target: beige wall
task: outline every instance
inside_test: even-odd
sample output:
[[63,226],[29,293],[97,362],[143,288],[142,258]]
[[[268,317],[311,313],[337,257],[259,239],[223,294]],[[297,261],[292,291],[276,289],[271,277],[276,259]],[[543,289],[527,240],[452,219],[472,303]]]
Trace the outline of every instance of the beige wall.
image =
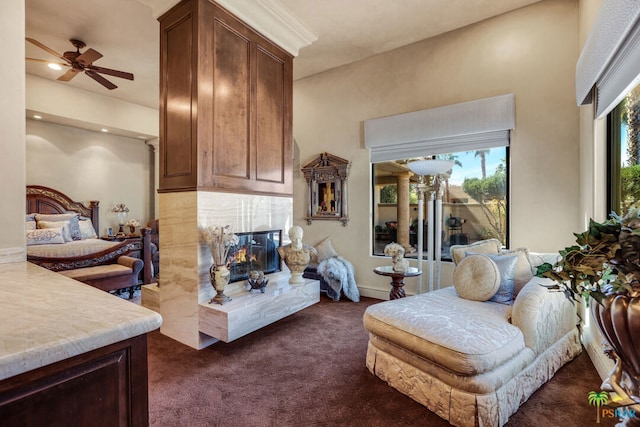
[[[117,218],[110,210],[118,203],[125,203],[130,210],[128,217],[138,219],[142,225],[154,216],[152,199],[153,195],[150,184],[154,181],[153,172],[154,155],[150,147],[141,140],[91,131],[29,119],[26,128],[26,169],[27,185],[45,185],[61,191],[77,201],[100,200],[100,234],[106,234],[106,228],[111,227],[117,232]],[[24,189],[20,195],[24,201]]]
[[157,109],[151,108],[125,101],[95,92],[91,92],[74,87],[67,84],[33,75],[26,74],[26,107],[27,111],[38,114],[52,122],[97,131],[104,127],[109,128],[111,132],[134,138],[142,136],[148,139],[159,136],[159,114]]
[[[355,264],[357,281],[363,293],[384,298],[388,291],[387,280],[372,273],[375,265],[388,264],[390,260],[370,257],[371,203],[369,151],[363,147],[363,120],[514,92],[516,101],[516,130],[512,133],[510,194],[511,200],[511,247],[525,246],[535,251],[553,251],[570,243],[579,220],[579,111],[575,104],[574,73],[578,52],[578,0],[547,0],[519,10],[452,32],[295,82],[294,87],[294,136],[296,143],[294,202],[294,223],[304,226],[305,242],[313,244],[330,235],[337,251]],[[304,222],[305,184],[298,167],[322,151],[327,151],[353,162],[349,178],[349,212],[351,220],[345,229],[338,222],[320,221],[307,226]],[[444,266],[443,284],[450,283],[450,268]],[[407,293],[415,292],[416,280],[407,280]]]
[[24,138],[25,120],[24,116],[25,100],[24,34],[25,8],[23,1],[5,1],[0,3],[0,54],[4,63],[0,71],[0,143],[0,197],[2,208],[0,212],[0,223],[2,227],[0,234],[0,263],[22,261],[26,259],[25,250],[24,215],[25,197],[24,187],[25,179],[25,157]]

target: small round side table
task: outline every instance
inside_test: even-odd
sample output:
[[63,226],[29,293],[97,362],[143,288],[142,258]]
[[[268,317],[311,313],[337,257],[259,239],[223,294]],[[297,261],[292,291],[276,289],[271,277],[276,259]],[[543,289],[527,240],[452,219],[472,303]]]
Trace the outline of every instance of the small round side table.
[[392,277],[390,293],[390,299],[397,299],[405,297],[404,284],[404,277],[413,277],[421,275],[422,271],[415,267],[410,267],[405,271],[394,271],[392,266],[379,266],[374,269],[374,273],[384,276]]

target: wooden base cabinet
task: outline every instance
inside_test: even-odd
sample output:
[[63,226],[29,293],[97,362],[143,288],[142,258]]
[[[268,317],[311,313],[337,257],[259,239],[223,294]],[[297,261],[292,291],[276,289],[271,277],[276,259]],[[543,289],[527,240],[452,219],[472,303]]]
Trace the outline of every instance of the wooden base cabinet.
[[260,194],[293,195],[293,155],[292,118],[293,57],[222,8],[209,0],[188,0],[180,3],[160,18],[161,44],[160,159],[160,191],[216,190]]
[[19,426],[26,427],[109,426],[148,426],[148,382],[147,359],[147,335],[145,334],[98,349],[13,377],[0,381],[0,425],[7,427]]

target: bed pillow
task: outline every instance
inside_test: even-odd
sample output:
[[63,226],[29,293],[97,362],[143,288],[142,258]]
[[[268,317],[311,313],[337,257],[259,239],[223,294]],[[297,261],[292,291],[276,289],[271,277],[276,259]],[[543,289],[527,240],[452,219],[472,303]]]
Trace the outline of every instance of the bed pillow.
[[37,229],[48,229],[61,228],[63,237],[65,242],[69,242],[73,241],[72,237],[69,230],[69,221],[37,221]]
[[477,301],[486,301],[493,297],[499,289],[501,282],[501,278],[500,271],[496,263],[487,256],[483,255],[470,255],[462,259],[455,269],[453,275],[453,280],[454,286],[459,296],[465,299]]
[[333,247],[330,237],[326,237],[326,238],[316,245],[315,248],[318,253],[317,258],[317,262],[319,263],[326,259],[333,257],[338,256],[338,254]]
[[[50,221],[54,222],[61,221],[69,221],[69,229],[71,236],[73,240],[82,240],[79,225],[79,213],[66,213],[64,214],[36,214],[35,217],[36,221]],[[38,226],[38,228],[44,228],[39,226]]]
[[93,239],[97,238],[97,235],[92,223],[93,222],[89,219],[80,219],[79,224],[80,231],[82,240],[83,239]]
[[496,239],[489,239],[480,241],[467,245],[455,245],[451,246],[450,251],[451,256],[454,263],[456,266],[466,255],[467,251],[472,252],[475,254],[499,254],[501,250],[502,246],[501,242]]
[[63,235],[62,227],[57,228],[53,228],[39,229],[30,230],[26,231],[26,245],[28,246],[32,245],[51,244],[64,244],[65,242]]
[[37,225],[36,221],[26,221],[25,226],[25,230],[33,230],[37,229]]

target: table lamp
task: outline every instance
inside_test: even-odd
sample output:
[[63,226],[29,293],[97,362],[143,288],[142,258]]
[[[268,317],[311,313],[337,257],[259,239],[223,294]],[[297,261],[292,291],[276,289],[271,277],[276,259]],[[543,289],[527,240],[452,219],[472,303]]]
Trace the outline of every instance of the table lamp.
[[126,236],[124,230],[124,226],[126,222],[129,210],[124,204],[117,204],[112,210],[112,212],[116,213],[117,218],[119,226],[119,230],[115,237],[121,238]]

